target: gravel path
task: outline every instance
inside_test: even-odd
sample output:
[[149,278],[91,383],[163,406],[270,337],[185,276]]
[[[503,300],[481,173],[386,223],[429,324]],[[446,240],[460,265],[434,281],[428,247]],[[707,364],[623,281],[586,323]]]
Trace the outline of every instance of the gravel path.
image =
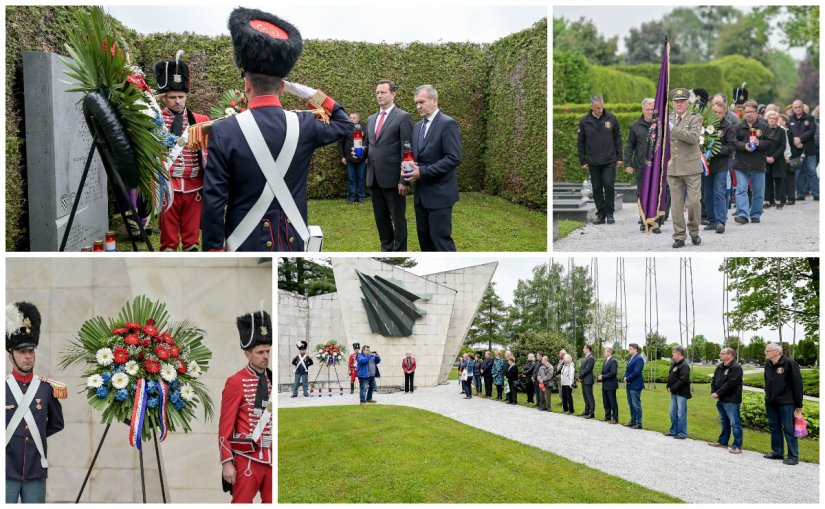
[[774,208],[766,209],[761,218],[761,223],[740,225],[733,221],[734,210],[729,208],[725,234],[702,230],[705,226],[700,226],[700,236],[703,242],[698,246],[692,246],[689,236],[683,249],[671,248],[673,228],[670,218],[663,226],[661,234],[646,234],[639,231],[637,210],[635,204],[626,204],[613,215],[617,223],[610,225],[597,225],[589,224],[572,232],[565,238],[554,241],[552,250],[571,252],[616,251],[646,252],[650,251],[675,252],[686,255],[698,252],[819,252],[819,204],[809,197],[804,201],[797,201],[795,205],[778,210]]
[[[621,426],[555,413],[540,412],[531,408],[509,406],[477,397],[470,400],[461,399],[458,385],[454,382],[440,387],[419,389],[413,394],[396,393],[375,395],[380,404],[407,406],[431,411],[474,427],[543,449],[604,472],[693,503],[719,503],[720,499],[728,503],[819,503],[819,464],[803,463],[793,467],[764,459],[760,453],[745,451],[740,455],[732,455],[725,450],[709,447],[705,442],[688,439],[680,441],[664,436],[660,432],[631,430]],[[350,395],[345,390],[345,395],[320,398],[290,398],[290,392],[278,393],[278,408],[358,404],[358,394]]]

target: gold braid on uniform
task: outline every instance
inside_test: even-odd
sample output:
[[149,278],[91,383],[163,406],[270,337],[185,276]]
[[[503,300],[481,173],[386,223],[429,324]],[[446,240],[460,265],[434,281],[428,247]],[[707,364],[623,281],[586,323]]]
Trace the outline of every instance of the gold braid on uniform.
[[65,383],[56,381],[42,375],[40,378],[42,382],[48,383],[51,386],[53,395],[57,399],[67,399],[68,395],[67,386]]

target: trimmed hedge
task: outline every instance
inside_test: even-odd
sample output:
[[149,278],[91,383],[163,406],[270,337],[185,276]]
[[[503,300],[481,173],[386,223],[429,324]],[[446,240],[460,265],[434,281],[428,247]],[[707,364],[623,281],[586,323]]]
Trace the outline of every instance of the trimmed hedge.
[[632,75],[610,67],[596,66],[590,66],[589,96],[597,95],[602,96],[605,102],[632,102],[637,98],[651,97],[656,95],[656,84],[659,80],[653,81],[646,78]]
[[[48,51],[65,54],[64,46],[66,42],[62,27],[64,23],[74,23],[73,11],[89,7],[44,6],[16,6],[6,8],[6,64],[5,75],[6,127],[5,131],[6,181],[6,251],[28,249],[27,191],[25,169],[25,143],[22,53],[26,51]],[[140,57],[139,34],[114,20],[114,25],[119,45],[130,54],[135,63]]]
[[560,51],[553,51],[553,103],[583,103],[589,101],[590,79],[589,70],[590,65],[586,57],[579,53]]
[[[752,429],[768,432],[770,431],[767,418],[764,394],[747,391],[743,391],[740,412],[743,426]],[[808,433],[807,439],[818,439],[820,423],[819,414],[819,405],[804,404],[803,407],[803,416],[808,423],[807,427]]]
[[[589,112],[591,108],[589,103],[585,103],[581,104],[569,104],[553,105],[553,115],[568,113],[578,114],[582,116]],[[632,112],[636,112],[641,113],[641,98],[638,102],[626,103],[614,103],[609,101],[609,111],[614,114]]]
[[486,48],[491,61],[490,76],[486,92],[486,147],[483,158],[484,178],[484,191],[533,209],[546,210],[547,202],[547,67],[547,22],[546,18],[529,29],[506,37]]

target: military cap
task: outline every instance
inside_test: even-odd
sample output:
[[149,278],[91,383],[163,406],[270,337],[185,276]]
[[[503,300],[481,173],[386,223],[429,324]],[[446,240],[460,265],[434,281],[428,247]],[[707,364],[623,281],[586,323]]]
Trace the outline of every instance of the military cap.
[[190,71],[187,62],[180,60],[184,50],[179,50],[176,55],[174,60],[156,62],[154,68],[155,79],[158,85],[157,93],[160,94],[173,91],[189,93],[190,89]]
[[670,91],[670,99],[675,101],[676,100],[688,100],[691,95],[691,91],[686,88],[676,88]]
[[741,87],[735,88],[733,92],[733,100],[734,104],[738,105],[742,105],[749,99],[749,95],[748,91],[745,87],[746,83],[743,83]]
[[38,308],[29,302],[18,302],[6,305],[6,349],[9,353],[13,350],[25,350],[38,348],[41,323],[41,317]]

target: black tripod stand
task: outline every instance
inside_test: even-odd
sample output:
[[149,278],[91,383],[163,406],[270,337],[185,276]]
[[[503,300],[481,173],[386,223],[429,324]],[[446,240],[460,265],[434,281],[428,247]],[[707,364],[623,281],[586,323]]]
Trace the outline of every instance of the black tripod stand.
[[[75,503],[79,503],[81,497],[97,459],[110,427],[112,423],[110,421],[106,427],[100,441],[76,499]],[[159,477],[163,503],[167,503],[166,498],[163,474],[160,459],[158,442],[154,427],[152,427],[152,433],[158,466]],[[142,502],[147,503],[144,465],[142,449],[138,449],[139,454],[142,494]]]
[[[343,389],[337,369],[337,365],[328,357],[324,363],[327,370],[327,381],[329,393],[329,396],[332,396],[332,390],[331,386],[332,382],[330,368],[334,369],[337,383],[338,383],[340,396],[344,395]],[[310,394],[312,394],[316,383],[323,367],[320,367],[317,374],[310,386]],[[318,389],[318,397],[323,397],[323,386]]]

